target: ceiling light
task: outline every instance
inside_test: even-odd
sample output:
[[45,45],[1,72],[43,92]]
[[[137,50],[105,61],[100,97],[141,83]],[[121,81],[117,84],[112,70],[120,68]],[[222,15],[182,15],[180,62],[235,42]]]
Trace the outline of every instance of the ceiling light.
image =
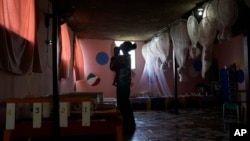
[[201,16],[203,15],[203,8],[198,8],[197,11],[198,11],[198,15]]

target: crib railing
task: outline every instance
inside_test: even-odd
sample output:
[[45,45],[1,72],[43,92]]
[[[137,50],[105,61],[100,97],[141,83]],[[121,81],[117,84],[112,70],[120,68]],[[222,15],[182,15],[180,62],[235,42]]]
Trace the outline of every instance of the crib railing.
[[[16,116],[17,112],[19,112],[16,108],[18,104],[27,104],[32,106],[31,115],[33,128],[41,128],[42,124],[44,118],[48,118],[50,115],[52,107],[52,97],[32,97],[30,98],[9,98],[5,100],[6,106],[6,128],[5,128],[3,140],[6,141],[10,141],[10,134],[11,130],[15,130],[16,120]],[[59,96],[59,117],[60,127],[67,127],[68,125],[68,118],[70,114],[70,106],[72,103],[76,103],[81,104],[81,117],[82,126],[90,126],[91,106],[92,101],[91,97],[87,96]]]

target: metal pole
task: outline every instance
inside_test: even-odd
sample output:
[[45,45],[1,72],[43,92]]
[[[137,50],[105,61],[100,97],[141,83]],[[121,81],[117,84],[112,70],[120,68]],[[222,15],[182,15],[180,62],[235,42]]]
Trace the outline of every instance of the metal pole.
[[58,0],[52,0],[52,54],[53,72],[53,129],[54,139],[55,141],[59,141],[60,130],[59,123],[59,104],[58,80],[58,73],[57,56],[57,48],[58,30],[58,14],[59,16],[58,7]]
[[172,53],[173,57],[173,70],[174,84],[174,93],[175,101],[174,99],[175,103],[175,114],[178,115],[179,114],[178,111],[178,93],[177,80],[178,82],[177,78],[178,80],[177,75],[177,69],[175,55],[174,48],[172,52],[173,54]]
[[249,93],[250,92],[249,89],[249,79],[250,63],[250,55],[249,57],[250,51],[250,27],[249,23],[250,25],[250,21],[249,18],[246,22],[246,26],[245,30],[246,29],[244,37],[244,58],[245,70],[245,74],[246,78],[245,76],[246,93],[246,122],[249,126],[250,118],[249,120],[250,116],[250,107],[249,102],[250,98]]

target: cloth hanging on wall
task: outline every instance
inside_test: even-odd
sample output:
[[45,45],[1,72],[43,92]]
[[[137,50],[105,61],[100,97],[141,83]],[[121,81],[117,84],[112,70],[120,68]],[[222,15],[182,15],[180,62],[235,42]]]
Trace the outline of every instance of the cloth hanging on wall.
[[84,61],[83,54],[79,39],[76,37],[75,36],[74,51],[74,63],[75,79],[76,81],[80,80],[84,80],[85,79],[84,74]]
[[35,0],[26,0],[25,3],[21,0],[0,0],[0,51],[1,49],[0,56],[0,68],[7,71],[17,74],[21,74],[33,72],[41,72],[40,60],[39,57],[38,48],[36,40],[36,21],[35,14],[36,16],[35,5]]
[[68,79],[69,75],[70,67],[73,65],[70,65],[71,57],[71,47],[69,35],[68,28],[67,24],[65,23],[60,26],[59,35],[59,39],[60,53],[59,58],[60,56],[59,65],[59,79],[62,78],[66,79],[67,77]]

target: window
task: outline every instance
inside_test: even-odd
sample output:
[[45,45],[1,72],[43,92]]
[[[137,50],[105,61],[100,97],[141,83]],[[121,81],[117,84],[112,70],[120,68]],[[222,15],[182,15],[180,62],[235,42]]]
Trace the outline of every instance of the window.
[[[131,57],[131,67],[132,71],[134,69],[136,69],[136,65],[135,61],[136,63],[135,58],[135,50],[131,50],[129,53]],[[115,45],[118,47],[125,41],[115,41]],[[121,50],[120,53],[121,56],[123,54]],[[132,44],[134,43],[133,41]]]

